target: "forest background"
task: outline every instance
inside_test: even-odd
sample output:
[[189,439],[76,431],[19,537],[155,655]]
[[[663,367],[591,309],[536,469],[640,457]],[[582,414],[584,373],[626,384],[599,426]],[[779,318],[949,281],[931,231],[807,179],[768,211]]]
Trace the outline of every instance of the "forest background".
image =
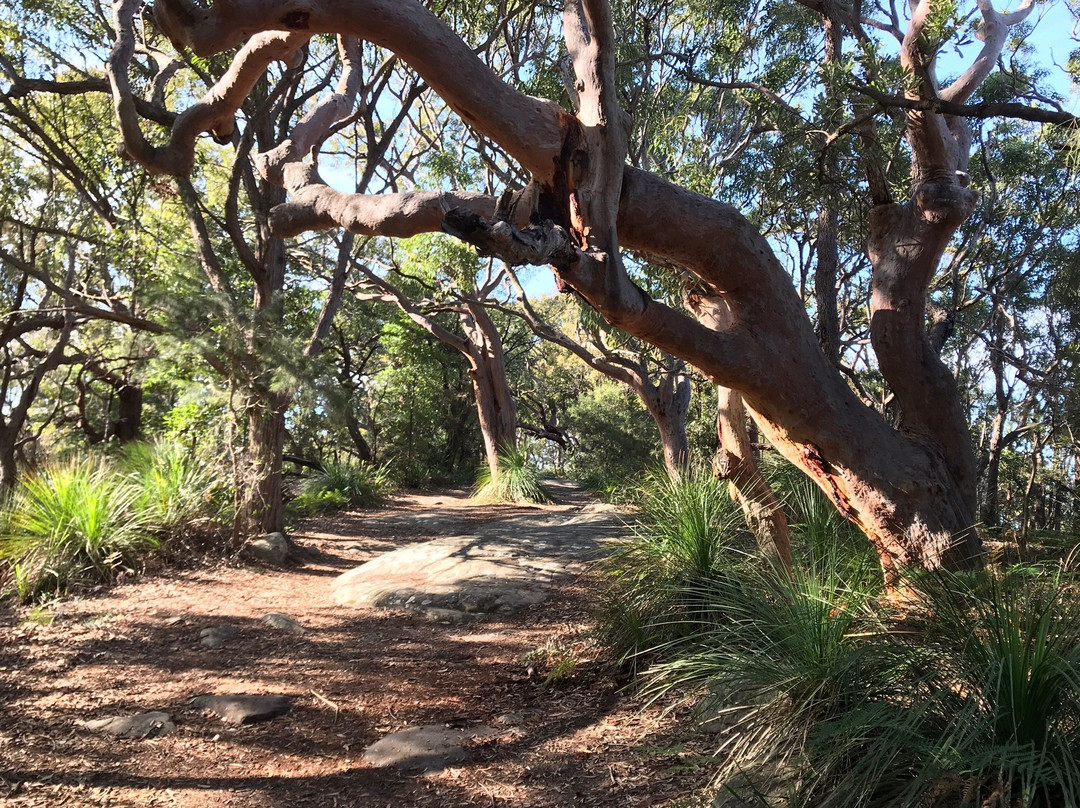
[[[715,455],[753,524],[780,511],[753,469],[771,447],[717,382],[718,374],[608,324],[620,320],[571,279],[553,296],[539,269],[515,269],[440,234],[393,240],[395,224],[368,227],[360,216],[343,232],[297,217],[302,186],[285,177],[303,137],[329,187],[369,197],[437,188],[474,207],[508,189],[495,216],[527,218],[534,183],[506,143],[456,118],[449,103],[388,49],[316,39],[267,55],[249,80],[239,58],[173,49],[166,5],[155,23],[149,9],[35,2],[7,6],[2,30],[3,294],[0,489],[9,492],[51,465],[70,468],[72,457],[115,455],[126,443],[158,440],[215,468],[214,519],[228,524],[229,544],[284,527],[283,469],[355,467],[402,486],[471,483],[481,457],[494,478],[502,455],[572,476],[615,498],[623,482],[659,461],[672,470]],[[774,249],[814,327],[821,352],[856,399],[902,433],[930,429],[872,348],[872,207],[909,194],[915,98],[903,57],[912,9],[880,3],[855,24],[822,5],[748,3],[616,7],[618,102],[629,116],[627,162],[734,206]],[[920,38],[934,81],[963,80],[984,49],[988,22],[1010,18],[989,69],[970,90],[971,162],[956,173],[981,194],[927,281],[922,337],[946,365],[974,448],[977,503],[951,531],[977,525],[983,536],[1027,542],[1034,535],[1071,533],[1076,528],[1076,161],[1073,147],[1071,17],[1062,3],[1007,15],[939,3]],[[436,8],[495,74],[522,91],[576,107],[578,90],[553,8],[451,3]],[[884,561],[907,558],[873,522],[878,505],[857,502],[836,458],[823,441],[800,443],[801,466],[875,540]],[[712,295],[662,257],[643,250],[625,256],[625,272],[654,300],[704,319],[698,303]],[[333,85],[353,106],[316,131],[298,133],[326,103]],[[782,419],[751,389],[751,411],[775,442]],[[299,510],[346,504],[324,492],[321,504],[300,499]],[[791,395],[809,402],[832,395],[802,388]],[[785,527],[755,526],[765,545]],[[152,128],[134,136],[130,111]],[[909,556],[934,562],[923,545]]]

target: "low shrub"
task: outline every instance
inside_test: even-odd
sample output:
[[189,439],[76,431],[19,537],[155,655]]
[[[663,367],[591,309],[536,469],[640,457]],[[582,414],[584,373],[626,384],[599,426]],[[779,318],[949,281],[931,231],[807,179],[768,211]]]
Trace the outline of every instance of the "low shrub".
[[1044,808],[1080,805],[1080,609],[1076,597],[1076,586],[1059,567],[1016,567],[1004,572],[992,570],[965,575],[925,574],[913,580],[912,587],[922,601],[919,645],[911,649],[922,656],[930,700],[925,723],[926,764],[918,783],[922,791],[939,794],[941,803],[964,794],[975,804]]
[[348,497],[340,491],[331,489],[319,491],[303,492],[289,501],[288,508],[291,513],[300,517],[314,516],[322,513],[344,509],[350,505]]
[[153,520],[139,507],[140,489],[99,459],[89,458],[78,461],[53,464],[23,478],[4,507],[0,527],[0,556],[11,568],[10,582],[22,600],[39,600],[66,591],[71,581],[83,576],[98,580],[111,580],[120,569],[137,567],[144,555],[158,546],[159,542],[152,532]]
[[381,505],[393,489],[387,469],[372,464],[330,461],[324,464],[323,469],[305,479],[301,493],[290,502],[289,507],[294,514],[305,516],[345,508],[372,508]]
[[498,455],[498,472],[493,476],[490,467],[485,463],[479,468],[474,491],[475,498],[483,502],[500,503],[545,503],[551,501],[551,496],[541,481],[539,471],[531,461],[526,447],[511,447]]

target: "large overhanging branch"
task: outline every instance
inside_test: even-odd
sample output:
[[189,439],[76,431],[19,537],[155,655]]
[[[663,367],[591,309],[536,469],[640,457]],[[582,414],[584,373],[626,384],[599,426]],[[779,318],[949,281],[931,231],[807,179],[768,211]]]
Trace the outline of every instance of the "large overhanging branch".
[[[390,0],[359,0],[301,3],[290,0],[233,0],[204,7],[190,0],[158,0],[154,7],[155,18],[177,46],[190,46],[194,52],[205,57],[236,46],[261,32],[273,30],[296,32],[309,36],[324,33],[361,38],[392,51],[421,75],[465,120],[499,144],[515,144],[515,157],[535,176],[548,178],[554,171],[553,157],[558,156],[564,140],[565,114],[554,102],[527,96],[501,81],[447,25],[420,4]],[[496,117],[489,114],[493,107],[501,112]],[[131,4],[137,0],[117,0]]]
[[939,97],[946,102],[961,104],[965,103],[991,73],[1006,43],[1009,29],[1023,22],[1033,9],[1033,0],[1023,0],[1019,8],[1011,12],[999,12],[994,9],[991,0],[978,0],[977,5],[982,18],[982,24],[974,35],[984,43],[980,53],[964,73],[951,84],[939,92]]
[[114,5],[116,40],[106,64],[106,71],[112,91],[115,113],[121,131],[123,156],[138,163],[151,173],[184,176],[190,173],[194,165],[196,139],[207,131],[221,144],[231,141],[235,128],[235,114],[269,65],[276,60],[293,66],[299,49],[310,39],[310,34],[269,31],[256,34],[238,51],[229,69],[201,100],[180,114],[173,123],[168,142],[160,147],[152,144],[143,132],[139,112],[128,74],[136,46],[135,15],[142,5],[140,0],[118,0]]
[[321,100],[291,131],[289,137],[273,149],[255,156],[256,166],[264,179],[291,192],[298,190],[311,180],[311,171],[305,171],[304,158],[326,138],[335,123],[350,116],[356,105],[357,94],[362,84],[360,40],[350,37],[338,37],[338,51],[342,72],[335,93]]
[[[611,322],[704,370],[714,382],[737,386],[762,407],[776,386],[762,368],[769,367],[781,345],[792,357],[791,372],[810,387],[826,369],[815,360],[816,343],[800,300],[764,237],[736,209],[605,157],[603,142],[592,155],[582,139],[582,124],[552,102],[526,96],[497,78],[456,34],[421,4],[370,0],[320,3],[304,8],[278,0],[236,0],[203,9],[179,0],[159,0],[155,13],[172,8],[174,21],[183,20],[184,33],[172,37],[205,55],[234,45],[254,32],[277,28],[357,36],[391,50],[410,66],[473,128],[499,145],[540,183],[574,195],[580,236],[595,239],[606,231],[603,253],[617,257],[619,247],[662,257],[695,273],[706,287],[728,297],[737,323],[727,331],[712,331],[642,293],[619,272],[581,272],[582,261],[563,278]],[[450,191],[378,196],[346,195],[316,183],[303,189],[272,213],[277,236],[340,225],[357,234],[401,237],[440,230],[447,211],[461,207],[488,218],[494,214],[495,199]],[[609,182],[603,205],[590,204],[582,176],[562,177],[586,154],[588,162],[620,173],[621,187]],[[601,110],[613,151],[626,141],[622,113]],[[580,57],[599,58],[598,48],[613,36],[588,34],[576,51]],[[586,28],[605,18],[604,8],[575,9]],[[613,201],[617,228],[602,225]],[[747,323],[769,323],[769,339],[762,340],[763,330]],[[807,430],[815,407],[798,412],[807,416]],[[587,248],[589,239],[582,237],[577,249]]]

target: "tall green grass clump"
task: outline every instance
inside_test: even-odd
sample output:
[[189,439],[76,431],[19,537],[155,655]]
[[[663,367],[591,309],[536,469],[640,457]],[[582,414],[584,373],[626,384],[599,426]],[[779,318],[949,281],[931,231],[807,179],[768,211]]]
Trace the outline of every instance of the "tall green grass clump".
[[741,513],[728,494],[725,485],[717,481],[706,467],[694,465],[673,476],[664,468],[650,472],[634,496],[640,508],[628,538],[602,564],[610,582],[599,618],[602,639],[621,660],[636,663],[668,642],[696,631],[711,609],[707,589],[731,569],[741,566],[754,542],[745,529]]
[[304,516],[342,508],[372,508],[381,505],[393,489],[387,468],[367,463],[329,461],[324,464],[322,470],[316,472],[305,480],[301,493],[289,503],[289,507],[294,513]]
[[789,575],[756,552],[723,488],[701,469],[670,478],[654,474],[639,491],[640,521],[628,542],[608,561],[612,584],[601,628],[608,645],[641,668],[639,681],[648,696],[694,700],[719,734],[718,805],[833,808],[1045,808],[1080,805],[1080,583],[1068,567],[1021,567],[962,573],[908,573],[901,607],[886,597],[879,563],[865,538],[844,522],[813,485],[782,468],[769,470],[792,522],[793,568]]
[[[697,698],[702,716],[720,723],[724,760],[717,774],[719,784],[750,804],[790,799],[793,805],[860,805],[859,801],[829,803],[829,790],[821,786],[857,772],[866,778],[864,763],[886,768],[896,759],[893,747],[904,734],[899,723],[886,734],[868,733],[863,726],[870,716],[885,722],[895,715],[894,699],[906,662],[890,645],[876,642],[884,632],[875,601],[876,590],[860,586],[860,576],[850,577],[832,555],[796,567],[790,575],[762,559],[722,571],[701,593],[711,619],[688,638],[666,649],[664,655],[646,674],[645,691],[655,697],[675,694]],[[837,721],[846,720],[844,744],[831,737]]]
[[498,469],[496,474],[492,475],[490,467],[485,462],[478,470],[477,480],[473,490],[475,498],[484,502],[499,503],[515,503],[530,504],[551,502],[551,496],[541,481],[539,471],[531,461],[526,447],[517,446],[506,449],[498,455]]
[[924,605],[920,653],[925,655],[932,709],[928,709],[926,765],[919,782],[925,792],[941,793],[941,804],[963,792],[975,804],[1030,808],[1080,805],[1080,609],[1077,586],[1060,568],[1017,567],[1005,572],[991,570],[969,575],[926,574],[912,582]]
[[155,533],[164,540],[177,537],[181,533],[229,521],[226,511],[230,499],[224,479],[228,476],[203,455],[175,442],[164,441],[152,444],[133,444],[125,448],[119,459],[117,470],[137,489],[136,508],[151,524]]
[[854,576],[865,576],[865,580],[853,585],[883,587],[884,583],[876,552],[864,534],[853,524],[841,515],[817,485],[794,465],[770,452],[762,458],[762,471],[782,504],[789,521],[792,538],[794,562],[805,566],[825,563],[838,574],[849,580]]
[[723,572],[703,594],[712,607],[712,625],[683,643],[669,643],[662,658],[646,673],[645,690],[655,696],[677,694],[701,698],[703,715],[720,722],[724,762],[718,772],[718,784],[746,804],[886,808],[895,806],[1025,808],[1080,805],[1080,606],[1076,606],[1075,585],[1058,570],[991,570],[975,573],[926,573],[910,578],[908,605],[900,612],[882,603],[873,587],[864,587],[842,559],[824,559],[784,577],[759,564]]
[[159,545],[152,532],[152,520],[139,506],[140,491],[101,460],[86,458],[78,461],[53,464],[23,478],[4,507],[0,528],[0,557],[10,566],[12,583],[18,596],[24,600],[39,600],[65,591],[74,579],[84,577],[107,581],[113,579],[120,569],[136,567],[144,555]]

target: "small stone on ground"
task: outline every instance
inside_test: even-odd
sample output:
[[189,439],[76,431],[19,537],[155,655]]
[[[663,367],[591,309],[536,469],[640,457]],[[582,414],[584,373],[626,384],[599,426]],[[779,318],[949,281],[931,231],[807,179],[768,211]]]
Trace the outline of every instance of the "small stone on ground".
[[274,532],[249,541],[244,548],[248,554],[258,560],[280,566],[285,564],[289,556],[290,546],[287,538],[281,532]]
[[194,698],[191,702],[192,708],[213,713],[226,723],[240,725],[249,724],[273,719],[288,713],[292,705],[289,697],[277,695],[223,694],[221,695],[205,695]]
[[137,739],[143,739],[159,737],[169,734],[175,730],[175,725],[172,721],[171,716],[164,712],[152,711],[130,716],[118,716],[81,722],[83,726],[91,730],[111,735],[118,738]]
[[278,613],[268,613],[262,619],[263,623],[273,628],[290,633],[299,635],[305,633],[306,629],[290,617],[284,614]]
[[427,725],[408,729],[387,735],[367,748],[363,756],[364,762],[377,767],[389,767],[404,770],[419,770],[425,772],[433,772],[441,770],[452,764],[464,761],[469,755],[462,745],[474,736],[487,737],[498,732],[490,727],[477,727],[470,729],[457,729],[439,725]]
[[239,633],[239,629],[231,624],[222,624],[205,628],[200,631],[200,645],[209,649],[215,649],[220,647]]

